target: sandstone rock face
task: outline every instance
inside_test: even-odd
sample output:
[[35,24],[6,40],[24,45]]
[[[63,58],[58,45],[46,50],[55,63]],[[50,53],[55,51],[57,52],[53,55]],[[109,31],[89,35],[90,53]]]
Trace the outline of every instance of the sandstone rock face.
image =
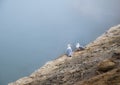
[[[120,85],[120,63],[119,55],[120,53],[120,25],[116,26],[111,28],[101,36],[91,43],[87,45],[84,51],[80,51],[74,52],[73,57],[68,57],[64,55],[55,60],[51,61],[47,63],[42,67],[30,75],[30,76],[23,78],[20,79],[15,82],[8,84],[11,85]],[[99,68],[100,70],[107,69],[107,72],[101,73],[99,75],[96,73],[98,70],[98,65],[99,63]],[[110,61],[103,61],[109,59],[114,59],[114,62]],[[118,58],[115,58],[116,55]],[[108,70],[109,69],[111,70]]]

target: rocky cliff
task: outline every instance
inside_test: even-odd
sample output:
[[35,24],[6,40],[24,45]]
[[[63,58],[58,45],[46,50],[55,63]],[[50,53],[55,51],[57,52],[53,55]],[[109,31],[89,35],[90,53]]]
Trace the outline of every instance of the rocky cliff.
[[94,41],[86,46],[85,49],[86,50],[74,52],[73,57],[68,57],[65,55],[62,56],[55,60],[48,62],[42,67],[30,75],[31,76],[25,77],[20,79],[15,82],[8,84],[11,85],[120,85],[120,25],[119,25],[109,29],[109,30],[99,37]]

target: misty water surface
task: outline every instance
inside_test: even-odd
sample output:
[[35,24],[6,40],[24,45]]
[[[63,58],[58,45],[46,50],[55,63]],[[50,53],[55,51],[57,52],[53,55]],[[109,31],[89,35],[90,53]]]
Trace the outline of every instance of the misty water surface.
[[120,0],[0,0],[0,85],[7,85],[8,82],[12,82],[22,77],[27,76],[29,75],[48,61],[52,60],[65,53],[66,47],[68,43],[71,43],[73,47],[75,43],[79,42],[83,45],[85,45],[94,40],[105,31],[110,27],[116,25],[120,23],[120,10],[119,3],[120,5]]

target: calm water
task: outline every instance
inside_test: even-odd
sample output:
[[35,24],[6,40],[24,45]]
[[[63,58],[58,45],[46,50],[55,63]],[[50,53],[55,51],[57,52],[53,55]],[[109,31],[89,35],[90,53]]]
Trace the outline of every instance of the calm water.
[[0,0],[0,85],[6,85],[9,83],[7,82],[12,82],[22,77],[27,76],[29,75],[48,61],[52,60],[56,58],[65,52],[67,43],[70,43],[74,45],[75,43],[79,42],[83,45],[86,45],[100,35],[111,26],[116,25],[120,23],[120,8],[119,6],[120,0],[99,0],[101,1],[95,0]]

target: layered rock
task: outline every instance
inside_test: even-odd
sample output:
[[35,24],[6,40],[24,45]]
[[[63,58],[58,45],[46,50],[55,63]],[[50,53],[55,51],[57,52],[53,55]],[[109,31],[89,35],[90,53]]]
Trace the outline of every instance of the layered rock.
[[[108,85],[110,84],[106,83],[99,84],[99,79],[103,77],[100,76],[105,76],[107,80],[107,75],[110,72],[111,75],[109,75],[110,77],[112,79],[112,73],[115,75],[116,81],[112,80],[114,81],[113,82],[117,82],[119,84],[120,82],[118,81],[120,77],[120,75],[117,75],[119,72],[118,68],[120,67],[119,56],[120,58],[120,25],[117,26],[113,27],[102,35],[103,36],[98,37],[95,41],[91,43],[86,46],[85,50],[76,52],[74,52],[73,57],[68,57],[64,55],[55,60],[51,61],[47,63],[42,67],[30,75],[31,76],[25,77],[20,79],[15,82],[8,84],[11,85]],[[98,69],[100,66],[101,65],[101,68],[108,69],[104,72],[99,72],[100,69]],[[97,79],[98,83],[86,83],[91,81],[95,79]],[[106,61],[109,62],[109,66],[107,63],[105,66],[105,61],[104,60],[108,59],[113,60],[111,61]],[[93,78],[92,80],[89,79],[91,79],[92,76]],[[118,84],[113,84],[113,85],[117,85]],[[98,77],[96,78],[94,78],[94,77]],[[107,68],[109,67],[110,69]],[[99,65],[98,67],[98,63]],[[115,69],[117,70],[114,70]]]

